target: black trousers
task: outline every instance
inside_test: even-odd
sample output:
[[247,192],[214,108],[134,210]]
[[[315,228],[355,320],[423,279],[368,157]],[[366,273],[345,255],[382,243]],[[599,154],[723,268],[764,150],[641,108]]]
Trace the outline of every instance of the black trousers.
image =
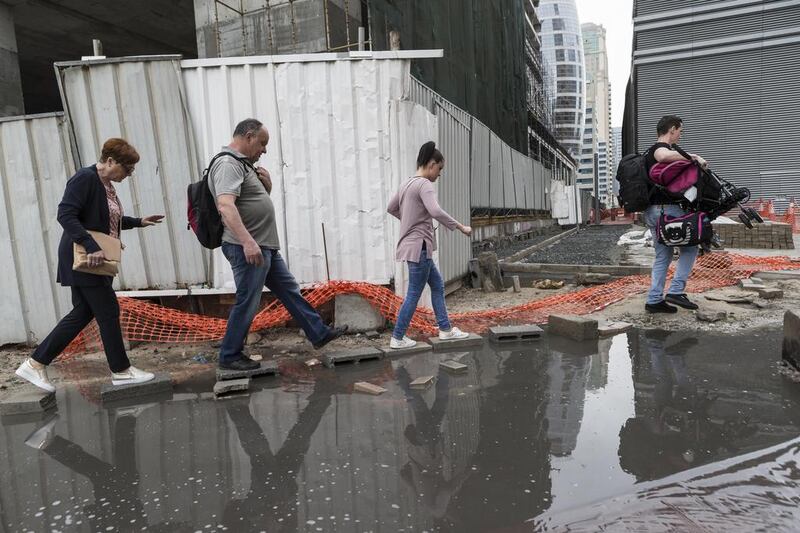
[[53,330],[38,346],[31,357],[36,361],[47,366],[57,358],[75,337],[95,318],[97,322],[108,363],[112,372],[122,372],[131,366],[125,350],[119,319],[120,311],[115,292],[111,286],[92,286],[90,287],[71,287],[73,308],[56,326]]

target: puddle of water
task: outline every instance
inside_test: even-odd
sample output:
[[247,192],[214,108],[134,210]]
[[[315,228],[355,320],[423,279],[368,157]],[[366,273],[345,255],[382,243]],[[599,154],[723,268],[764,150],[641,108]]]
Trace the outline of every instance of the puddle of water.
[[[154,529],[168,531],[434,531],[554,530],[643,529],[691,523],[694,512],[713,525],[715,516],[736,529],[734,507],[779,530],[798,507],[797,443],[772,452],[757,452],[797,437],[800,424],[800,387],[777,374],[780,332],[765,331],[742,336],[634,333],[585,345],[551,337],[529,345],[451,354],[427,354],[328,370],[289,365],[283,378],[255,380],[251,395],[215,401],[195,383],[177,388],[171,399],[137,406],[103,408],[86,401],[78,389],[61,390],[53,437],[36,450],[24,443],[29,434],[43,425],[43,421],[3,419],[0,434],[0,525],[11,531],[89,531]],[[352,392],[352,384],[364,380],[384,386],[388,392],[376,397]],[[456,358],[470,367],[466,374],[448,374],[437,366],[444,358]],[[422,392],[409,388],[413,378],[436,375],[437,383]],[[725,489],[707,481],[724,474]],[[732,484],[744,489],[725,492]]]

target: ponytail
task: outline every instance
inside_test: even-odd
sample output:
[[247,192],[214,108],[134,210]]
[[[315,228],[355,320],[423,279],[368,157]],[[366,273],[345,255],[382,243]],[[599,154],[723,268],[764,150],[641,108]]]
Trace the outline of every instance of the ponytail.
[[435,142],[429,141],[421,146],[417,159],[417,167],[422,168],[428,165],[432,161],[436,163],[441,163],[445,160],[442,154],[436,147]]

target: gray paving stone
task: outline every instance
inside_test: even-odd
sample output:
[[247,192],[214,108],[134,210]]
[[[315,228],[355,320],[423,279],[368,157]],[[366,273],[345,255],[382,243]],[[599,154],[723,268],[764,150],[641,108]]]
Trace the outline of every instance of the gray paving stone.
[[132,384],[115,386],[110,383],[104,384],[101,388],[101,401],[105,403],[115,401],[161,393],[172,390],[172,384],[171,375],[164,373],[156,373],[154,379],[146,383]]
[[603,323],[598,326],[598,331],[599,337],[604,338],[614,336],[620,334],[625,333],[633,328],[633,324],[625,322],[612,322],[608,323]]
[[410,388],[417,390],[424,390],[428,388],[435,383],[435,376],[424,376],[418,378],[414,380],[410,383]]
[[354,391],[359,392],[365,393],[373,395],[379,395],[385,393],[386,389],[377,385],[367,382],[356,382],[354,385]]
[[553,335],[559,335],[578,341],[598,339],[598,324],[597,320],[585,317],[569,315],[550,315],[548,322],[548,332]]
[[416,345],[410,348],[400,348],[396,349],[388,347],[380,348],[386,356],[399,356],[408,355],[427,352],[432,350],[432,346],[427,343],[418,341]]
[[465,373],[468,369],[467,365],[451,360],[446,360],[439,363],[440,367],[450,372],[457,373]]
[[760,297],[768,300],[775,299],[779,299],[784,297],[784,291],[778,288],[767,288],[763,289],[760,289],[757,291]]
[[482,346],[484,343],[484,338],[476,334],[470,334],[469,337],[463,339],[449,340],[440,340],[437,336],[428,338],[434,351],[441,351],[451,349],[455,349],[474,346]]
[[222,381],[218,381],[215,383],[213,391],[215,396],[217,397],[234,392],[245,391],[249,389],[251,378],[245,376],[244,378],[232,379]]
[[0,401],[0,414],[5,416],[14,415],[25,415],[44,412],[56,406],[56,402],[55,393],[47,392],[32,386],[29,386],[10,395]]
[[727,319],[727,313],[724,311],[712,311],[700,309],[696,311],[696,317],[699,321],[706,322],[712,322],[710,323],[721,321]]
[[357,363],[366,360],[382,359],[385,353],[379,349],[370,347],[327,353],[320,358],[327,368],[332,368],[338,364],[349,362]]
[[245,377],[253,378],[266,375],[275,375],[279,374],[278,362],[274,361],[262,361],[259,368],[252,370],[232,370],[217,368],[216,375],[217,380],[220,381],[244,378]]
[[501,326],[497,326],[489,328],[489,339],[494,342],[502,343],[507,342],[521,342],[534,340],[538,340],[544,332],[538,325],[527,324],[529,325]]

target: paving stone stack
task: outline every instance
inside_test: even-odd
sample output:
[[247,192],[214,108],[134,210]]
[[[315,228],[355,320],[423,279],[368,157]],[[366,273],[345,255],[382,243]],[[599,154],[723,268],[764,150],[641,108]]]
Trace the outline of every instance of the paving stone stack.
[[789,224],[777,223],[754,224],[753,229],[749,229],[743,224],[720,224],[714,223],[713,227],[723,241],[725,248],[775,249],[794,249],[792,228]]

